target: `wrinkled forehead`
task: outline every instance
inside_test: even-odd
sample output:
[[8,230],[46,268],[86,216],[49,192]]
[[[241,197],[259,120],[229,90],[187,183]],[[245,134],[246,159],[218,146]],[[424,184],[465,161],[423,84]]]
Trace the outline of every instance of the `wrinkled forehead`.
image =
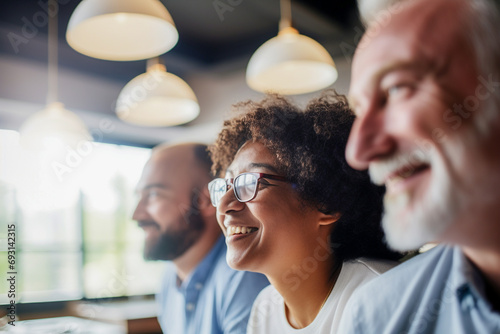
[[411,58],[415,61],[419,61],[421,57],[438,62],[443,62],[454,53],[461,52],[466,49],[464,20],[466,9],[466,3],[462,0],[403,0],[401,5],[393,10],[389,9],[383,12],[372,21],[359,44],[355,54],[353,65],[353,75],[357,64],[366,62],[368,58],[384,57],[388,55]]
[[471,49],[465,37],[464,19],[466,10],[466,3],[462,0],[403,0],[403,5],[398,6],[398,10],[388,10],[373,20],[364,35],[357,48],[352,65],[352,73],[353,81],[372,76],[376,72],[395,63],[412,63],[413,65],[440,70],[446,67],[449,60],[458,56],[470,62],[472,53],[466,50]]
[[464,15],[466,15],[469,7],[468,0],[403,0],[385,10],[380,12],[368,26],[366,35],[373,36],[380,32],[404,33],[408,31],[420,37],[426,37],[427,40],[440,35],[447,35],[455,30],[463,24]]

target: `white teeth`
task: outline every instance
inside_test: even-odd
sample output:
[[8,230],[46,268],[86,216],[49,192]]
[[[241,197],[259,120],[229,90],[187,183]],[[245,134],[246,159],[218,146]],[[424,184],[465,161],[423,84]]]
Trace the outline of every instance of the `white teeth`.
[[246,234],[251,233],[254,229],[254,228],[242,226],[228,226],[226,232],[228,237],[236,234]]
[[399,182],[403,180],[404,180],[404,178],[400,176],[394,176],[396,177],[389,178],[386,182],[386,187],[389,188],[393,187],[395,185]]
[[379,185],[383,185],[388,177],[396,173],[403,178],[407,178],[423,167],[427,166],[431,166],[431,163],[434,159],[434,149],[427,150],[427,149],[416,148],[407,152],[399,152],[388,158],[370,163],[369,170],[370,177],[375,184]]

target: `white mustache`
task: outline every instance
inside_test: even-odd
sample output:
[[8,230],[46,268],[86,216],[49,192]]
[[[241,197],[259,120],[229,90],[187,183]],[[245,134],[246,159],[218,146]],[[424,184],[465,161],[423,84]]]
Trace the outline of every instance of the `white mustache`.
[[431,152],[418,148],[407,153],[399,152],[383,160],[380,160],[370,163],[369,168],[369,174],[372,182],[378,185],[384,185],[388,178],[395,173],[402,178],[411,175],[415,170],[415,169],[424,164],[430,164],[432,159]]

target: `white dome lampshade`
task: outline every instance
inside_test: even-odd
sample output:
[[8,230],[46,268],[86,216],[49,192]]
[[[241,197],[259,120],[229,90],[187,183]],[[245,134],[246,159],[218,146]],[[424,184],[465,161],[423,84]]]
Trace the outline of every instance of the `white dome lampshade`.
[[286,27],[279,32],[278,36],[266,41],[253,55],[248,64],[246,72],[246,80],[250,88],[262,92],[274,92],[287,95],[308,93],[328,87],[336,81],[338,74],[333,60],[327,50],[316,41],[306,36],[300,34],[293,27]]
[[50,103],[45,109],[34,114],[21,126],[20,131],[21,145],[28,149],[45,150],[65,148],[64,146],[75,148],[84,143],[93,140],[85,125],[77,115],[65,109],[63,104],[59,102]]
[[155,57],[168,51],[175,46],[178,40],[178,34],[171,16],[167,10],[159,0],[83,0],[76,8],[69,21],[66,36],[68,44],[77,51],[88,56],[101,59],[117,61],[128,61],[146,59]]
[[116,112],[119,118],[124,121],[130,123],[143,126],[172,126],[186,123],[194,119],[199,115],[200,109],[197,99],[193,91],[185,81],[173,74],[166,72],[165,66],[161,64],[157,64],[149,66],[147,72],[136,77],[127,84],[122,90],[117,101]]

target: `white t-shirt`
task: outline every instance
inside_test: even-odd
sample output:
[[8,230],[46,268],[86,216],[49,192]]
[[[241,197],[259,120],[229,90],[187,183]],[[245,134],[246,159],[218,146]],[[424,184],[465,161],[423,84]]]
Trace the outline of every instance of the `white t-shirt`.
[[247,334],[275,334],[279,333],[306,334],[331,334],[336,333],[344,308],[352,294],[357,288],[395,266],[396,262],[380,260],[373,260],[364,258],[360,258],[355,260],[344,262],[339,276],[331,293],[320,311],[312,323],[306,327],[301,329],[294,329],[288,322],[285,312],[284,300],[275,288],[271,285],[263,289],[258,296],[253,305],[249,321],[247,327]]

